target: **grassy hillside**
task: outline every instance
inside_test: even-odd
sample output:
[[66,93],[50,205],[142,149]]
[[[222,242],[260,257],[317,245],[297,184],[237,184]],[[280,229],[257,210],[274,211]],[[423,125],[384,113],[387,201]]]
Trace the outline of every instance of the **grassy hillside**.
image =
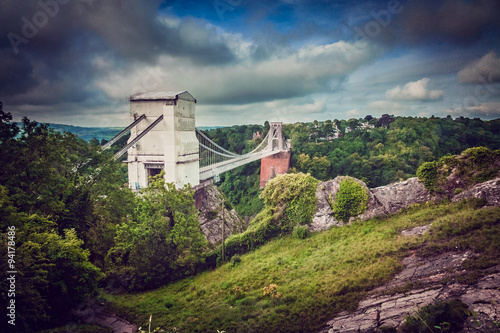
[[[110,307],[122,316],[144,328],[152,314],[152,327],[159,327],[169,332],[215,332],[219,331],[234,332],[274,332],[317,331],[327,320],[342,311],[355,309],[358,302],[367,291],[386,282],[401,269],[400,260],[411,250],[418,250],[422,255],[455,249],[470,249],[482,255],[467,262],[468,274],[462,278],[478,278],[477,269],[500,264],[498,253],[500,246],[500,208],[477,208],[477,200],[457,204],[427,205],[416,206],[393,216],[365,221],[315,234],[305,239],[299,239],[288,236],[274,240],[251,253],[242,256],[215,270],[198,275],[150,292],[121,295],[103,295],[110,303]],[[429,233],[423,236],[404,237],[399,234],[402,230],[431,223],[432,227]]]
[[125,127],[83,127],[70,125],[54,124],[50,123],[49,126],[55,130],[61,132],[70,132],[87,141],[90,141],[93,137],[100,141],[104,139],[105,140],[109,140],[118,134]]
[[[104,140],[108,141],[118,134],[122,130],[126,127],[85,127],[69,125],[49,123],[49,127],[62,133],[69,132],[76,135],[84,140],[89,141],[95,137],[98,141]],[[213,126],[211,127],[199,127],[199,129],[204,130],[210,130],[222,127],[223,126]]]

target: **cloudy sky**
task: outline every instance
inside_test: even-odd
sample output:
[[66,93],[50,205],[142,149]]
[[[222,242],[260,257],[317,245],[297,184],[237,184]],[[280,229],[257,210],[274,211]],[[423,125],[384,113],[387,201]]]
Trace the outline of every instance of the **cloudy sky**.
[[196,108],[197,126],[245,124],[276,120],[287,122],[358,118],[368,115],[379,116],[385,113],[403,116],[461,116],[491,119],[500,118],[500,2],[496,0],[392,0],[388,1],[224,0],[197,1],[121,0],[36,0],[30,1],[0,0],[0,98],[6,111],[11,112],[17,121],[26,116],[37,121],[87,126],[126,126],[129,122],[129,106],[126,97],[137,92],[188,90],[198,101]]

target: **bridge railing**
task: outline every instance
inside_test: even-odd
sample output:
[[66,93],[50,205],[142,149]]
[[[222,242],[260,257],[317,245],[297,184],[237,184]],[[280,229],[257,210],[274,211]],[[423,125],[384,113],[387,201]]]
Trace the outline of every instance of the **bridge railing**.
[[200,168],[202,168],[224,163],[231,160],[241,159],[258,153],[269,148],[268,145],[268,137],[266,136],[258,146],[250,152],[245,154],[236,154],[227,150],[215,143],[202,132],[196,128],[196,132],[198,139],[200,147]]

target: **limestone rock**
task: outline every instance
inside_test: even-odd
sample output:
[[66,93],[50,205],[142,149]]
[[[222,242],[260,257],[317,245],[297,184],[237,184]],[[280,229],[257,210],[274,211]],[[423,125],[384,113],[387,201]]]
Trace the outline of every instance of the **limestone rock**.
[[452,202],[457,202],[469,198],[477,198],[486,200],[487,205],[494,206],[500,206],[500,177],[481,183],[477,184],[462,192],[456,195],[452,198]]
[[198,189],[195,195],[198,202],[199,217],[198,216],[202,231],[208,241],[212,244],[220,243],[222,239],[222,221],[225,220],[225,227],[224,234],[226,240],[231,234],[238,233],[245,231],[245,222],[239,217],[234,208],[228,209],[227,205],[223,205],[223,195],[217,187],[213,185],[209,185],[203,188]]
[[[476,313],[475,318],[469,318],[462,332],[495,332],[495,323],[500,319],[500,309],[498,305],[500,301],[500,265],[489,270],[485,277],[481,278],[477,283],[470,285],[453,282],[455,276],[460,275],[464,270],[462,266],[462,262],[474,254],[469,251],[460,253],[445,253],[429,258],[420,258],[414,255],[403,260],[404,270],[395,277],[386,285],[375,289],[366,299],[359,303],[358,309],[352,313],[343,312],[333,319],[329,321],[321,331],[322,333],[345,332],[378,332],[382,328],[399,328],[407,316],[412,315],[420,308],[431,303],[436,299],[458,298],[469,307],[469,311]],[[398,292],[397,290],[412,283],[420,286],[405,292]],[[442,281],[451,281],[446,284]]]
[[317,208],[309,229],[311,231],[321,231],[326,230],[332,226],[340,226],[344,225],[343,221],[338,221],[335,217],[332,209],[330,203],[331,200],[335,200],[335,196],[339,190],[340,182],[344,179],[349,178],[355,180],[368,190],[368,188],[365,183],[355,178],[346,176],[339,176],[331,180],[319,183],[316,190]]
[[[402,209],[414,204],[425,202],[431,200],[431,196],[422,183],[415,177],[402,182],[392,184],[371,189],[368,189],[365,183],[352,177],[367,189],[369,195],[369,199],[366,212],[356,217],[351,218],[350,222],[356,219],[365,220],[378,216],[395,213]],[[345,223],[336,219],[330,205],[329,200],[335,200],[335,196],[339,189],[340,181],[347,177],[341,176],[326,182],[319,183],[316,192],[316,197],[318,202],[316,211],[310,226],[310,231],[319,231],[326,230],[332,226],[341,226]]]
[[[430,201],[439,200],[440,196],[433,196],[416,177],[401,182],[395,183],[371,189],[367,188],[369,196],[369,200],[367,210],[362,214],[354,218],[351,218],[350,222],[356,219],[365,220],[378,216],[396,213],[400,210],[409,206]],[[310,231],[321,231],[326,230],[332,226],[341,226],[345,223],[336,219],[330,205],[330,197],[333,201],[339,189],[339,183],[344,177],[336,177],[335,179],[324,182],[320,182],[316,190],[316,197],[318,202],[316,211],[310,226]],[[494,206],[500,206],[500,176],[492,180],[477,184],[451,198],[454,203],[464,199],[471,198],[476,198],[485,199],[487,205]],[[353,178],[365,187],[367,186],[361,181]]]
[[402,182],[395,183],[371,189],[370,192],[370,200],[366,212],[359,216],[358,218],[364,220],[372,218],[376,216],[395,213],[402,209],[414,204],[425,202],[431,200],[431,195],[420,181],[415,177]]

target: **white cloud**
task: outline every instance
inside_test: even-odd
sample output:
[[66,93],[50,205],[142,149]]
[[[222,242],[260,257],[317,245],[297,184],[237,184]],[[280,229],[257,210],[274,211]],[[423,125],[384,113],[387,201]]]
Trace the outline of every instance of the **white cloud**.
[[469,64],[465,68],[458,72],[457,76],[459,83],[474,83],[487,84],[491,83],[500,82],[500,59],[493,50],[485,55],[481,58]]
[[404,111],[405,107],[400,103],[391,101],[376,101],[368,104],[368,107],[370,110],[382,113],[395,113],[399,112]]
[[285,123],[293,123],[297,121],[309,121],[313,118],[321,118],[326,113],[327,105],[326,99],[322,97],[315,98],[309,97],[276,100],[268,102],[264,102],[238,105],[205,105],[201,104],[196,106],[196,121],[197,125],[203,124],[208,126],[217,125],[227,125],[256,123],[263,124],[265,120],[270,121],[281,121]]
[[231,43],[232,47],[240,49],[239,56],[243,58],[236,62],[222,66],[197,66],[188,59],[164,55],[159,57],[158,63],[154,65],[135,63],[126,68],[109,71],[109,75],[102,77],[94,84],[108,96],[114,98],[122,98],[128,95],[138,87],[144,86],[145,90],[187,90],[203,104],[236,104],[253,103],[299,97],[322,92],[330,92],[330,81],[347,76],[357,68],[370,61],[378,50],[363,41],[352,43],[342,41],[322,46],[306,47],[294,52],[290,51],[284,55],[282,51],[272,57],[262,61],[253,61],[248,54],[251,46],[234,38]]
[[394,88],[390,89],[386,91],[386,98],[390,100],[418,100],[422,101],[429,100],[436,100],[440,99],[443,95],[443,90],[428,90],[426,85],[430,82],[430,78],[423,78],[419,80],[407,83],[402,89],[399,85]]
[[360,114],[360,113],[357,109],[353,109],[348,111],[347,111],[346,115],[349,117],[353,117],[361,115]]
[[446,114],[447,113],[455,117],[461,116],[470,117],[477,117],[485,119],[491,119],[500,117],[500,102],[489,102],[473,106],[461,107],[446,110]]

